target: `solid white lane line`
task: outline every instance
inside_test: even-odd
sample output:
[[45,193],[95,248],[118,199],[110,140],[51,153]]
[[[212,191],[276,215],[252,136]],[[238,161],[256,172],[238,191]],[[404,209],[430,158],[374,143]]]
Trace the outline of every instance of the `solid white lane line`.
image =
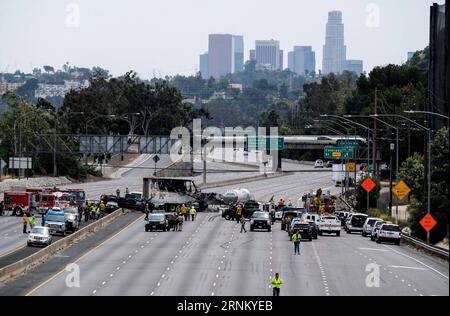
[[418,267],[400,266],[390,265],[388,267],[392,268],[403,269],[420,270],[425,271],[428,269],[424,268]]
[[361,250],[374,251],[385,252],[389,251],[385,249],[373,248],[366,248],[360,247],[357,249]]
[[428,265],[419,260],[412,257],[408,255],[402,253],[388,246],[385,245],[383,246],[398,254],[413,260],[422,265],[435,272],[448,280],[449,280],[449,276],[446,275],[442,273]]

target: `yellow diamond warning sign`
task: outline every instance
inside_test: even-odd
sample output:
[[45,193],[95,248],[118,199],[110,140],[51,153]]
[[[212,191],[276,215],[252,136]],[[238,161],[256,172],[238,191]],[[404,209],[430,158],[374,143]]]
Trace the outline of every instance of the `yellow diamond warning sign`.
[[392,190],[396,197],[401,201],[405,199],[409,194],[411,191],[411,190],[403,180],[402,180],[397,183],[397,184]]

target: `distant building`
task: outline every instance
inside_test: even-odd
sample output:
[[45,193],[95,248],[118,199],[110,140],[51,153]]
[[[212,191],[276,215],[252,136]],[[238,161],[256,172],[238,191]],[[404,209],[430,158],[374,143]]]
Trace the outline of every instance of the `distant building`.
[[251,49],[249,52],[249,60],[250,60],[256,61],[256,53],[255,49]]
[[228,86],[229,89],[236,89],[240,91],[241,92],[243,92],[243,85],[241,84],[234,83],[230,83]]
[[35,99],[39,98],[56,97],[60,97],[64,98],[67,93],[71,90],[76,90],[84,88],[88,86],[89,82],[86,80],[85,82],[75,81],[71,81],[65,80],[63,84],[46,84],[38,83],[38,87],[35,91]]
[[284,51],[280,49],[279,52],[279,68],[277,69],[282,70],[283,70],[284,64]]
[[346,60],[344,66],[344,70],[356,73],[358,76],[362,74],[363,70],[363,61],[361,60]]
[[292,52],[288,52],[288,67],[291,71],[296,73],[300,75],[305,75],[306,73],[310,73],[314,71],[316,67],[315,52],[313,51],[311,46],[295,46]]
[[414,57],[415,52],[408,52],[407,55],[407,60],[408,62],[411,58],[412,60],[413,55]]
[[244,43],[243,36],[240,36],[228,34],[210,34],[209,37],[208,64],[208,77],[220,78],[222,76],[238,71],[242,71],[244,66]]
[[232,72],[232,73],[244,71],[244,41],[243,36],[235,36],[237,35],[233,36],[233,41],[234,61],[234,68]]
[[14,83],[0,82],[0,97],[5,93],[8,91],[15,92],[18,88],[24,84],[25,83]]
[[272,39],[273,40],[257,40],[255,43],[255,57],[257,65],[264,65],[265,69],[269,64],[273,70],[277,70],[282,69],[282,59],[280,56],[280,42]]
[[208,64],[208,69],[209,75],[215,78],[219,78],[233,72],[234,64],[233,41],[233,36],[230,34],[210,34],[209,37]]
[[200,55],[200,72],[203,79],[208,79],[209,77],[208,65],[209,63],[209,57],[208,59],[209,54],[207,52],[205,53]]
[[342,21],[342,12],[338,11],[333,11],[328,13],[328,21],[326,27],[326,35],[325,44],[323,47],[323,56],[322,73],[326,75],[330,73],[340,74],[344,69],[346,58],[346,47],[344,43],[344,25]]

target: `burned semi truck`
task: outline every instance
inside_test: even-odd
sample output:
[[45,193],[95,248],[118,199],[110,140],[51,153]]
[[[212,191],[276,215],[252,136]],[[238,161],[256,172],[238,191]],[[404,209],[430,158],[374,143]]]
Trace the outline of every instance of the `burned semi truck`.
[[221,195],[214,193],[202,193],[200,189],[197,187],[192,179],[185,178],[157,177],[143,178],[143,198],[153,205],[155,209],[162,210],[169,212],[174,212],[177,208],[182,206],[183,204],[187,206],[194,206],[199,211],[204,211],[208,210],[209,206],[225,204],[224,203]]

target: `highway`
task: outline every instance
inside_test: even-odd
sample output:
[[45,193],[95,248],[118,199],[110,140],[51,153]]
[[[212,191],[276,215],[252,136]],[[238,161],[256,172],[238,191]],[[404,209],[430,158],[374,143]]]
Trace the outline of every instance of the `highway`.
[[[136,213],[126,215],[130,224],[115,234],[83,252],[74,253],[70,248],[60,254],[68,262],[76,262],[80,268],[80,287],[67,287],[65,281],[68,274],[56,258],[32,272],[35,277],[33,281],[26,278],[18,279],[0,290],[0,295],[14,289],[14,295],[163,295],[190,296],[202,295],[265,296],[271,295],[270,278],[275,272],[279,272],[284,281],[281,295],[409,295],[414,296],[449,295],[448,263],[419,253],[405,246],[379,245],[357,234],[350,235],[343,233],[341,237],[323,236],[312,242],[302,242],[301,256],[294,256],[293,247],[286,233],[280,230],[280,222],[275,224],[272,232],[259,231],[240,233],[240,225],[223,219],[218,213],[199,213],[195,222],[186,221],[182,232],[145,232],[143,216]],[[258,199],[267,200],[273,195],[294,201],[304,193],[317,188],[336,190],[332,185],[329,173],[309,172],[247,183],[239,186],[249,188]],[[375,263],[379,267],[380,277],[379,287],[367,287],[366,280],[371,272],[365,270]],[[230,187],[213,189],[222,192]]]

